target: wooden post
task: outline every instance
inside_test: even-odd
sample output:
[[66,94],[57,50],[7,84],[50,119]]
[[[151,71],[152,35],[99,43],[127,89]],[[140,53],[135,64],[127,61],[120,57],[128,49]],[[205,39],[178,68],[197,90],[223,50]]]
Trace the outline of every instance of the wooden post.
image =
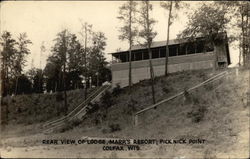
[[137,126],[138,124],[138,115],[137,113],[134,117],[134,125]]

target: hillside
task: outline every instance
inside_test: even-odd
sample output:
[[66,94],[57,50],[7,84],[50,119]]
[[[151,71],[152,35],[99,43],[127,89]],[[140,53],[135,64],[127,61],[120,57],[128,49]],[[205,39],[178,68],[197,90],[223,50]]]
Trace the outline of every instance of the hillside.
[[[48,154],[53,157],[64,154],[69,157],[68,155],[91,157],[173,157],[183,156],[186,158],[231,158],[248,157],[249,151],[249,105],[247,105],[247,93],[249,86],[249,74],[247,70],[239,70],[239,76],[235,76],[235,70],[228,70],[231,74],[213,84],[209,84],[194,91],[186,95],[186,101],[183,96],[166,103],[139,116],[139,125],[134,127],[134,113],[152,104],[151,89],[148,79],[132,86],[132,91],[130,94],[128,88],[120,89],[116,88],[115,93],[110,94],[108,101],[112,103],[108,109],[104,109],[100,108],[88,114],[83,122],[75,124],[75,128],[68,124],[68,128],[64,128],[53,134],[46,135],[38,133],[34,135],[29,135],[28,138],[24,136],[31,133],[26,131],[33,129],[35,124],[26,126],[21,132],[12,130],[14,126],[18,127],[19,124],[14,123],[7,128],[4,133],[5,138],[3,145],[5,154],[8,154],[8,147],[14,147],[10,150],[19,153],[24,156],[33,153]],[[141,147],[141,151],[130,152],[110,151],[102,151],[100,146],[96,145],[90,146],[86,145],[70,146],[51,146],[43,151],[38,148],[42,144],[36,141],[46,138],[81,138],[85,136],[94,137],[109,137],[133,139],[166,139],[197,138],[206,139],[206,144],[180,145],[146,145]],[[219,73],[220,71],[214,73],[210,70],[181,72],[169,75],[168,77],[158,77],[155,82],[156,100],[159,101],[191,87]],[[24,153],[25,148],[22,146],[28,146],[35,149]],[[21,96],[17,98],[27,98],[27,96]],[[104,103],[96,103],[100,107]],[[41,121],[46,121],[43,117],[41,116]],[[43,98],[44,104],[47,98]],[[15,140],[15,144],[9,142]],[[57,152],[52,151],[57,148]],[[68,153],[72,151],[76,154]],[[18,148],[14,149],[18,144]],[[24,139],[27,142],[23,143]]]
[[[39,123],[58,118],[64,115],[62,111],[63,110],[64,100],[63,93],[58,92],[56,93],[38,94],[20,95],[9,97],[7,97],[3,98],[3,102],[8,105],[8,120],[9,124],[23,124],[27,125]],[[70,111],[74,109],[78,104],[84,101],[84,90],[82,89],[77,89],[75,90],[67,91],[67,95],[68,109]],[[94,88],[88,91],[90,93]]]

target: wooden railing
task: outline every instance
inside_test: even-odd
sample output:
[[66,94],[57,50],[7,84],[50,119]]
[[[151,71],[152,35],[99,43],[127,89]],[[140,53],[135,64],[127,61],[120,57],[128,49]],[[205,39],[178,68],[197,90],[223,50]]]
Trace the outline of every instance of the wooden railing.
[[[87,99],[81,103],[73,110],[70,113],[63,117],[58,119],[45,124],[44,123],[45,132],[47,132],[61,126],[65,124],[66,121],[70,121],[75,118],[84,111],[85,111],[88,106],[89,103],[95,101],[97,98],[98,97],[111,87],[110,85],[104,85],[100,87],[100,88],[90,94]],[[85,112],[82,116],[86,114]]]
[[[177,94],[172,96],[157,103],[150,106],[135,113],[134,120],[134,125],[138,125],[138,115],[145,112],[157,107],[161,106],[161,104],[168,102],[182,95],[184,95],[185,91],[181,91],[183,92],[177,93]],[[215,81],[220,79],[225,76],[229,74],[229,72],[227,71],[223,71],[225,72],[222,72],[208,79],[203,82],[202,82],[197,85],[193,86],[193,87],[186,90],[186,92],[190,92],[202,86]]]

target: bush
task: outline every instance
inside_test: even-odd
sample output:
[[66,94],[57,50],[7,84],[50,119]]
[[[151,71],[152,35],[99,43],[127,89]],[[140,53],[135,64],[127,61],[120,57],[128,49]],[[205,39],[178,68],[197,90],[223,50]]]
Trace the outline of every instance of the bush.
[[195,96],[191,96],[191,94],[189,94],[189,100],[191,100],[192,104],[193,104],[192,109],[191,111],[187,113],[187,117],[192,119],[193,122],[197,123],[203,120],[205,116],[206,111],[207,113],[207,109],[206,105],[203,100],[205,99]]
[[136,100],[132,99],[129,101],[128,102],[127,109],[126,107],[124,111],[126,114],[130,114],[130,115],[137,110],[136,107],[136,106],[138,103]]
[[102,106],[106,109],[113,105],[114,103],[111,93],[108,91],[107,90],[101,98],[100,103],[102,103]]
[[162,91],[166,94],[170,93],[172,90],[173,92],[173,88],[169,85],[164,85],[166,86],[162,86]]
[[199,106],[199,108],[195,110],[193,110],[187,114],[187,117],[192,118],[192,121],[195,123],[197,123],[203,120],[206,112],[207,110],[208,109],[204,106]]
[[58,130],[60,131],[58,132],[62,132],[60,133],[65,132],[72,129],[77,126],[81,124],[81,121],[76,119],[71,121],[66,121],[64,126]]
[[120,131],[121,129],[119,124],[117,124],[111,123],[113,124],[109,124],[108,126],[110,130],[110,132]]
[[87,113],[90,114],[91,114],[99,110],[100,107],[98,103],[89,103],[89,106],[86,108],[88,108]]
[[59,102],[64,100],[63,93],[62,92],[58,92],[56,95],[56,101]]
[[112,93],[113,96],[118,96],[120,93],[121,95],[122,89],[119,84],[116,84],[116,87],[113,88]]

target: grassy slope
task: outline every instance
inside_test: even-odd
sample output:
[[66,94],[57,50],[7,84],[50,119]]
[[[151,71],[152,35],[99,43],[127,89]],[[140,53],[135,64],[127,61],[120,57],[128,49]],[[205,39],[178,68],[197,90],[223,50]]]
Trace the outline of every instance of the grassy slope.
[[[129,94],[126,88],[116,99],[116,104],[110,107],[106,118],[101,124],[95,125],[93,123],[95,114],[86,119],[80,127],[76,128],[77,132],[83,132],[84,135],[91,136],[144,139],[152,138],[167,139],[178,139],[182,138],[191,139],[207,139],[206,144],[202,145],[193,145],[188,147],[188,151],[198,151],[190,153],[182,150],[182,145],[178,145],[175,150],[162,146],[154,147],[154,145],[147,146],[147,149],[152,149],[154,155],[169,154],[169,156],[180,156],[182,155],[192,157],[197,153],[196,157],[225,157],[232,156],[237,157],[248,156],[249,150],[249,124],[249,110],[247,106],[247,93],[249,86],[249,76],[247,71],[241,71],[237,78],[233,72],[229,77],[216,82],[212,86],[211,84],[201,87],[189,95],[187,100],[181,97],[162,105],[156,109],[153,109],[139,116],[139,124],[136,128],[133,124],[133,114],[127,114]],[[200,71],[185,72],[174,74],[166,78],[164,77],[157,78],[156,83],[157,101],[161,100],[193,86],[205,80],[214,75],[208,70]],[[149,81],[144,81],[134,86],[131,94],[137,102],[135,105],[138,111],[152,104],[151,99],[150,88],[147,83]],[[201,122],[194,122],[195,115],[187,116],[191,112],[195,112],[202,107],[206,109]],[[109,133],[103,133],[110,123],[118,123],[122,127],[120,131]]]
[[[181,156],[201,158],[202,157],[212,158],[216,157],[240,157],[248,155],[249,137],[249,112],[246,103],[246,94],[249,84],[248,71],[241,71],[238,78],[233,74],[228,78],[223,79],[223,83],[218,83],[213,86],[202,87],[190,95],[188,100],[184,101],[181,97],[164,104],[156,109],[151,110],[139,117],[139,125],[134,128],[133,121],[133,114],[128,111],[129,95],[128,88],[123,89],[120,95],[114,97],[115,103],[108,110],[107,118],[102,121],[102,123],[95,125],[94,123],[97,113],[103,112],[97,112],[88,116],[88,117],[83,123],[71,130],[63,133],[51,134],[47,137],[56,138],[62,138],[67,137],[81,138],[82,136],[101,137],[136,138],[140,139],[151,138],[160,138],[169,139],[174,138],[178,139],[183,137],[188,139],[191,138],[203,138],[207,140],[207,143],[203,145],[190,145],[164,146],[146,145],[145,151],[139,152],[135,155],[133,153],[132,157],[145,157],[144,153],[153,155],[155,157],[166,157]],[[214,75],[210,70],[195,71],[183,72],[172,74],[168,77],[160,77],[156,79],[157,102],[161,100],[193,86],[205,80]],[[148,79],[133,86],[133,90],[131,94],[136,102],[135,104],[136,110],[140,110],[152,104],[151,93],[151,88]],[[188,117],[188,113],[197,111],[197,107],[206,107],[203,120],[199,122],[193,122],[194,116]],[[102,131],[108,128],[111,123],[118,123],[122,130],[110,133]],[[125,155],[119,152],[117,157]],[[214,156],[210,155],[217,154]]]
[[[113,123],[117,123],[121,126],[122,132],[125,132],[127,128],[129,133],[125,136],[130,136],[130,129],[133,128],[133,113],[149,106],[152,105],[152,99],[150,82],[149,80],[145,80],[133,86],[131,96],[135,102],[133,102],[135,109],[132,113],[128,110],[131,109],[127,106],[131,103],[129,89],[125,87],[122,91],[118,96],[114,97],[115,103],[108,110],[107,118],[103,120],[102,124],[97,125],[93,124],[95,119],[96,114],[100,113],[100,112],[92,114],[86,119],[82,125],[84,127],[90,129],[89,127],[93,127],[93,132],[91,131],[90,133],[94,133],[101,132],[96,135],[103,135],[102,129],[106,129],[108,125]],[[169,75],[168,77],[156,77],[155,83],[156,101],[160,101],[164,99],[169,97],[194,86],[222,71],[220,71],[213,73],[209,70],[202,70],[198,71],[193,71],[181,72]],[[181,105],[183,105],[182,99],[180,98],[169,103],[170,109],[166,109],[168,113],[172,111],[181,112],[177,108]],[[157,109],[155,110],[149,111],[149,115],[153,112],[158,112],[162,113],[162,111]],[[146,118],[140,116],[139,118],[140,122]],[[97,132],[95,128],[98,128]],[[186,109],[182,110],[185,111]],[[131,135],[134,136],[134,134]]]
[[[9,103],[8,105],[9,117],[8,115],[9,120],[9,124],[31,124],[38,123],[58,118],[64,114],[60,112],[64,106],[63,94],[59,95],[58,93],[54,93],[50,94],[40,94],[20,95],[9,98],[5,98],[3,99],[5,103]],[[69,91],[67,93],[69,107],[69,111],[70,111],[77,106],[80,102],[84,101],[84,90],[80,89],[77,90]]]

